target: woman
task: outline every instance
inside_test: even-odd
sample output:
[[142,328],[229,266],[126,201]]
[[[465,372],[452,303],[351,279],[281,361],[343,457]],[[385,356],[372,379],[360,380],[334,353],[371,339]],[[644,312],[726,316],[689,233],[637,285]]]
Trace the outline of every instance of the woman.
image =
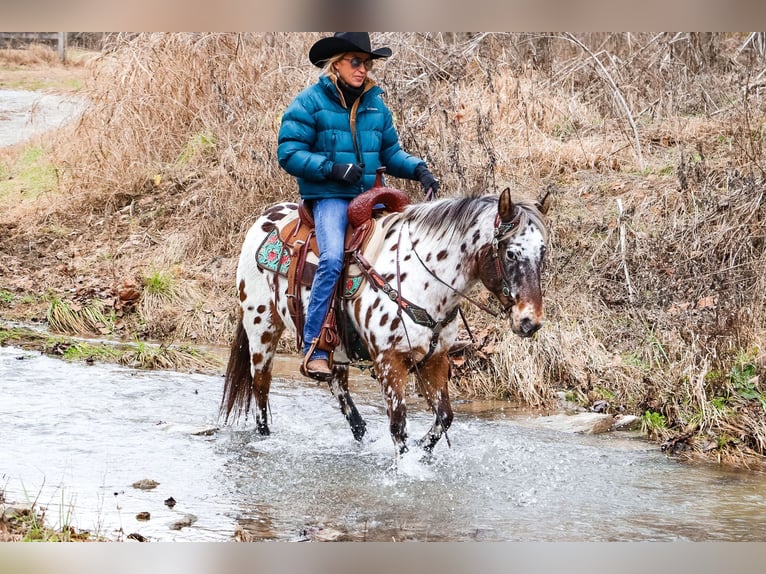
[[390,57],[392,52],[387,46],[372,51],[368,32],[337,32],[332,36],[319,39],[309,51],[309,60],[323,70],[318,82],[298,94],[284,113],[278,137],[278,160],[281,167],[297,178],[300,195],[312,208],[320,257],[310,296],[303,333],[303,361],[301,370],[304,375],[321,380],[328,380],[331,375],[328,352],[316,348],[316,342],[343,265],[345,232],[347,223],[346,207],[354,197],[373,186],[377,167],[385,166],[387,174],[401,178],[418,180],[429,198],[435,197],[439,184],[422,160],[401,150],[390,112],[381,97],[383,91],[368,74],[375,59]]

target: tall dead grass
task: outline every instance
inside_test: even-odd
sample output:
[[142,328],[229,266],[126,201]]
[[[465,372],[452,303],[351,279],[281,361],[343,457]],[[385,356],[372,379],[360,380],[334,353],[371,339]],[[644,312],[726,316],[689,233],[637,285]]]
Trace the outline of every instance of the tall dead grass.
[[25,49],[13,48],[4,48],[0,49],[0,62],[13,66],[37,66],[41,65],[50,66],[55,66],[60,65],[60,60],[56,51],[50,47],[42,44],[32,44]]
[[[511,186],[516,195],[532,197],[548,183],[558,187],[551,215],[551,253],[545,281],[548,324],[532,343],[504,335],[503,326],[493,324],[497,353],[480,365],[483,375],[454,382],[459,392],[489,392],[545,406],[558,388],[572,391],[586,405],[606,399],[612,412],[661,413],[667,418],[666,437],[696,427],[702,435],[732,436],[739,446],[763,455],[764,398],[764,227],[764,67],[761,35],[696,33],[542,34],[374,33],[373,44],[391,46],[395,57],[375,64],[374,75],[385,88],[403,147],[429,161],[447,195],[477,195]],[[103,222],[102,237],[116,268],[136,270],[159,264],[180,266],[179,276],[207,295],[206,302],[186,301],[179,311],[197,309],[180,324],[192,333],[195,314],[217,338],[229,326],[223,310],[234,305],[233,271],[243,234],[265,204],[297,196],[294,182],[276,165],[276,138],[282,111],[298,91],[316,80],[317,72],[305,55],[319,34],[145,34],[112,36],[106,44],[87,94],[92,104],[60,158],[66,192],[45,217]],[[757,373],[745,382],[733,374],[745,356]],[[165,234],[174,237],[174,261],[162,257]],[[396,180],[393,184],[418,196],[414,183]]]

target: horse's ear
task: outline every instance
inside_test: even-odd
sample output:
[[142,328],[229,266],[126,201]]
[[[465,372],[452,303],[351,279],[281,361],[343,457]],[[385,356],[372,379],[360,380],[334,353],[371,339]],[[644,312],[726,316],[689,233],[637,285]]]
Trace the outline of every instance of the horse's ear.
[[544,215],[546,215],[551,205],[552,201],[551,188],[547,187],[535,203],[536,208]]
[[513,203],[511,197],[510,188],[505,188],[500,195],[498,205],[498,214],[501,222],[510,222],[513,217]]

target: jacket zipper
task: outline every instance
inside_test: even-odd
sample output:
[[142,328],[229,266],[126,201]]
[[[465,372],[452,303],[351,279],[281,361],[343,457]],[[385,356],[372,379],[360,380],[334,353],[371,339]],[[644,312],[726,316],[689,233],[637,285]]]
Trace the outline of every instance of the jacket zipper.
[[361,162],[361,156],[359,148],[357,139],[356,124],[356,117],[358,109],[359,101],[360,97],[354,103],[351,108],[349,112],[349,119],[352,138],[353,143],[358,164],[362,167],[365,167]]

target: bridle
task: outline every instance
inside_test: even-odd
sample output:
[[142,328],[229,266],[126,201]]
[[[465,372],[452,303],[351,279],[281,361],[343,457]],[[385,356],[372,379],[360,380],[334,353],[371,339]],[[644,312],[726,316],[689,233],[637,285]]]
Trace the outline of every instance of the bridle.
[[[519,225],[521,218],[520,210],[509,222],[502,222],[499,215],[495,216],[493,238],[489,246],[490,256],[494,262],[493,268],[495,272],[495,276],[501,284],[502,294],[511,301],[498,312],[494,311],[487,306],[451,286],[432,271],[421,257],[413,245],[412,250],[418,260],[425,270],[435,279],[459,296],[491,316],[495,318],[505,317],[515,304],[515,299],[512,295],[509,281],[504,267],[501,260],[500,249],[500,244],[507,241],[510,236],[515,232]],[[467,328],[465,319],[460,311],[461,317]],[[412,238],[410,233],[410,241],[412,244]]]
[[518,212],[510,221],[506,222],[501,221],[499,214],[495,216],[495,227],[492,241],[490,245],[491,256],[494,261],[495,272],[498,279],[500,280],[502,293],[506,298],[510,299],[510,304],[503,309],[504,314],[515,304],[515,298],[511,291],[510,282],[507,276],[505,266],[501,263],[500,244],[507,241],[515,231],[519,225],[521,218],[521,211],[517,210]]

